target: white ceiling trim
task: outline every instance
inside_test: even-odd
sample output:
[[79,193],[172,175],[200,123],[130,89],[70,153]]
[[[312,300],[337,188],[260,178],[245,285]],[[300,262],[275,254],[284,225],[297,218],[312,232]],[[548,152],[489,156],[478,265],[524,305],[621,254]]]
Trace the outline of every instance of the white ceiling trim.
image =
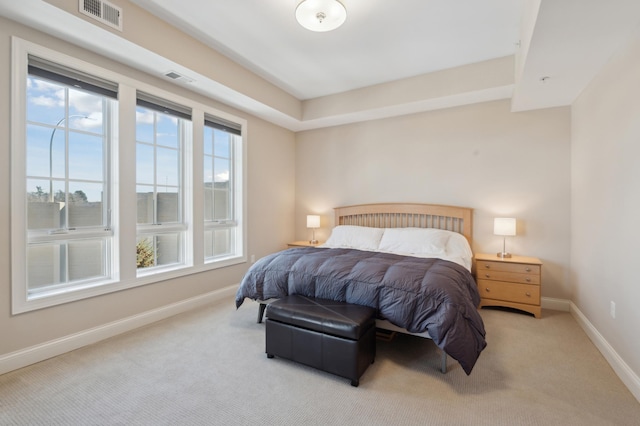
[[22,0],[20,3],[2,0],[0,4],[0,14],[16,21],[95,52],[155,76],[161,77],[157,70],[177,72],[195,81],[195,84],[179,80],[172,83],[221,102],[293,131],[300,131],[428,111],[493,100],[510,98],[513,91],[513,85],[503,86],[417,101],[401,103],[356,111],[346,111],[340,114],[306,120],[292,116],[242,93],[148,50],[100,27],[42,1],[32,0]]
[[[168,71],[175,71],[196,81],[191,84],[179,80],[172,83],[293,131],[299,131],[395,116],[494,100],[512,98],[512,111],[571,105],[602,67],[629,39],[638,30],[640,23],[640,0],[610,0],[606,2],[574,0],[527,0],[523,22],[522,47],[516,54],[513,75],[516,84],[494,81],[485,87],[469,85],[461,91],[455,92],[453,88],[434,95],[424,93],[424,86],[414,86],[420,97],[392,100],[387,104],[356,105],[337,111],[329,109],[324,112],[304,116],[305,104],[322,98],[301,101],[282,91],[289,104],[282,106],[271,105],[263,93],[250,94],[242,88],[223,83],[174,61],[170,60],[84,19],[73,9],[66,11],[42,0],[0,0],[0,15],[160,78]],[[405,91],[412,84],[424,84],[425,80],[414,77],[387,83],[390,90],[400,87]],[[341,102],[344,93],[328,96],[332,101]],[[375,87],[358,89],[369,95],[375,95]],[[252,74],[258,82],[262,77]],[[268,90],[283,90],[272,87]],[[268,80],[262,79],[269,86]]]

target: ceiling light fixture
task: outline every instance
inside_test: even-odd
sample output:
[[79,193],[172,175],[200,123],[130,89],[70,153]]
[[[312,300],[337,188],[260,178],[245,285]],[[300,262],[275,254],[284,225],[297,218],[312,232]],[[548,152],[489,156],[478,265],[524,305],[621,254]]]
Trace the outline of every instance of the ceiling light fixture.
[[346,19],[346,8],[339,0],[303,0],[297,7],[295,13],[297,21],[305,28],[317,32],[324,32],[333,30],[341,26]]

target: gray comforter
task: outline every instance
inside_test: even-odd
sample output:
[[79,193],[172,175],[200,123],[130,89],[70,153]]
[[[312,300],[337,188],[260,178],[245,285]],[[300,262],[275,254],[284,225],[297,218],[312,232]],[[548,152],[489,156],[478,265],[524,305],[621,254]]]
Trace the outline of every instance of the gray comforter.
[[304,248],[293,248],[266,256],[254,264],[245,275],[236,294],[236,307],[240,307],[245,298],[263,300],[296,294],[369,306],[377,309],[379,318],[384,319],[413,333],[427,332],[436,344],[450,356],[459,362],[466,373],[470,373],[486,343],[484,325],[477,309],[480,299],[475,282],[470,272],[460,265],[446,260],[420,258],[350,249]]

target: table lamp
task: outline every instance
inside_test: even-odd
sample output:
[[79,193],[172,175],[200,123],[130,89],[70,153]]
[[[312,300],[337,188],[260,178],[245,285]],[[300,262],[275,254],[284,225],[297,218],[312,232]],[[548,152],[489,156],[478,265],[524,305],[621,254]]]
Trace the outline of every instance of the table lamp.
[[506,236],[516,236],[516,218],[494,218],[494,235],[503,236],[503,248],[502,252],[498,252],[497,256],[501,258],[510,258],[511,254],[506,251]]
[[320,227],[320,216],[318,215],[307,215],[307,228],[311,228],[312,230],[312,238],[310,241],[311,244],[318,244],[318,242],[315,238],[315,229]]

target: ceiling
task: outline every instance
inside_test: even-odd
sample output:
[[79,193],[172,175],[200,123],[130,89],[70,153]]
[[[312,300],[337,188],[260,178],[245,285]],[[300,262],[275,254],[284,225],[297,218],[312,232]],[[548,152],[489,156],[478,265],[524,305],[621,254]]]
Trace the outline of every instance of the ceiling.
[[[640,28],[640,0],[358,0],[342,0],[348,15],[343,26],[331,32],[317,33],[306,30],[295,21],[294,13],[298,0],[129,0],[135,4],[212,48],[286,92],[299,102],[294,112],[235,87],[184,67],[131,42],[78,15],[76,0],[0,0],[0,15],[60,38],[149,73],[165,76],[157,70],[185,72],[198,81],[190,89],[294,131],[499,99],[510,99],[512,111],[571,105],[602,67]],[[443,80],[456,87],[460,71],[492,74],[491,68],[473,68],[504,57],[513,58],[507,70],[508,77],[484,86],[445,88],[437,87]],[[375,105],[350,104],[353,98],[366,98],[368,104],[375,95],[382,99]],[[127,5],[127,0],[111,0],[112,4]],[[124,25],[136,25],[127,19],[125,9]]]
[[516,52],[524,0],[342,0],[347,10],[347,21],[335,31],[319,33],[304,29],[295,19],[295,9],[300,0],[225,0],[203,1],[167,0],[130,0],[136,4],[211,46],[299,99],[310,99],[486,60],[512,55]]

